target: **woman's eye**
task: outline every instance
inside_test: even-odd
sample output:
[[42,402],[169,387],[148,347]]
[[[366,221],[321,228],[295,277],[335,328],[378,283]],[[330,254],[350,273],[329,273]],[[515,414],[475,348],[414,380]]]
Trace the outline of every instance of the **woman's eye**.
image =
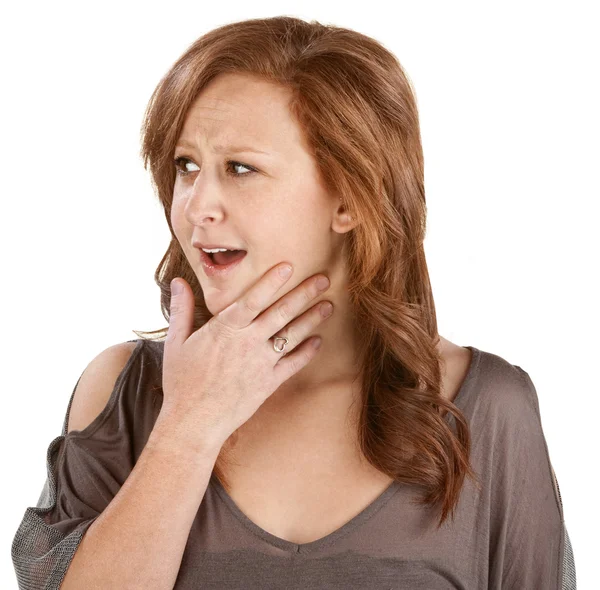
[[[235,177],[250,175],[257,170],[252,167],[239,162],[230,160],[226,163],[227,173]],[[189,158],[183,157],[179,157],[173,160],[176,168],[176,173],[180,176],[186,176],[195,170],[186,170],[186,164],[189,163],[196,166]],[[249,172],[241,173],[231,172],[230,169],[237,166],[244,168]]]
[[179,157],[174,160],[177,174],[181,176],[184,176],[190,173],[192,171],[188,171],[185,167],[185,162],[189,162],[193,164],[193,162],[187,158],[181,157]]

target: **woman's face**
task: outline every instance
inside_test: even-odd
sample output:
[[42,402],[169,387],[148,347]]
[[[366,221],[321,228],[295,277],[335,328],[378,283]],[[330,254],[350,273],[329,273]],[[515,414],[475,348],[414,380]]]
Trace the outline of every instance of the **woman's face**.
[[[323,272],[330,278],[331,288],[324,294],[335,303],[335,292],[345,286],[342,252],[343,236],[351,227],[338,196],[327,193],[322,185],[315,161],[287,107],[289,90],[247,75],[229,73],[218,76],[204,89],[189,109],[174,154],[175,159],[180,158],[174,187],[171,219],[174,232],[202,288],[208,309],[214,316],[235,301],[270,268],[283,261],[291,262],[295,270],[280,294],[287,292],[313,274]],[[194,241],[206,244],[228,245],[248,252],[243,260],[224,277],[210,277],[205,274],[198,249],[192,245]]]

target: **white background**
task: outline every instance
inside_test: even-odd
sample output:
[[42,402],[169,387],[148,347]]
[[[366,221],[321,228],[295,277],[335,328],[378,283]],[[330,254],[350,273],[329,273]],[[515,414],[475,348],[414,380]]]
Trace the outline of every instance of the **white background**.
[[4,516],[1,534],[0,588],[17,588],[10,552],[11,541],[27,506],[35,505],[45,479],[46,448],[60,433],[72,388],[90,360],[109,345],[138,337],[131,330],[152,330],[165,327],[153,274],[169,242],[168,228],[139,156],[139,134],[144,108],[159,79],[196,38],[225,22],[284,14],[351,28],[376,38],[397,55],[416,87],[422,131],[429,216],[426,247],[441,334],[459,345],[470,345],[498,355],[528,371],[537,389],[545,436],[563,497],[565,520],[573,544],[579,589],[597,588],[598,476],[598,313],[599,93],[599,22],[591,2],[456,2],[367,3],[279,2],[108,2],[98,3],[37,2],[11,3],[1,13],[2,105],[1,109],[2,293],[6,332],[3,354],[3,400]]

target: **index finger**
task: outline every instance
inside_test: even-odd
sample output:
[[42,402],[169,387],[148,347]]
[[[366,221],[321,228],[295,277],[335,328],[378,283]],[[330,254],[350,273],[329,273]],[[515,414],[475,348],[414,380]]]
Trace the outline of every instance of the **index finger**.
[[253,320],[272,304],[274,296],[277,292],[290,278],[293,272],[293,266],[289,263],[285,262],[277,265],[265,273],[247,292],[218,314],[221,321],[228,326],[234,328],[244,328],[251,324]]

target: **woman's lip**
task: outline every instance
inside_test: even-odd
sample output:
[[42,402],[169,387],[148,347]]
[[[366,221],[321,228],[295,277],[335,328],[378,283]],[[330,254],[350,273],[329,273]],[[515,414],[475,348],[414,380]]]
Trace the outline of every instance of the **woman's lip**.
[[211,259],[209,254],[205,253],[202,249],[199,249],[200,255],[200,259],[204,272],[208,277],[221,278],[226,276],[245,259],[247,252],[240,258],[226,265],[215,265]]
[[225,248],[231,250],[242,250],[242,249],[231,246],[223,245],[212,245],[202,244],[198,242],[194,241],[192,245],[197,248],[200,249],[204,248],[208,249]]

